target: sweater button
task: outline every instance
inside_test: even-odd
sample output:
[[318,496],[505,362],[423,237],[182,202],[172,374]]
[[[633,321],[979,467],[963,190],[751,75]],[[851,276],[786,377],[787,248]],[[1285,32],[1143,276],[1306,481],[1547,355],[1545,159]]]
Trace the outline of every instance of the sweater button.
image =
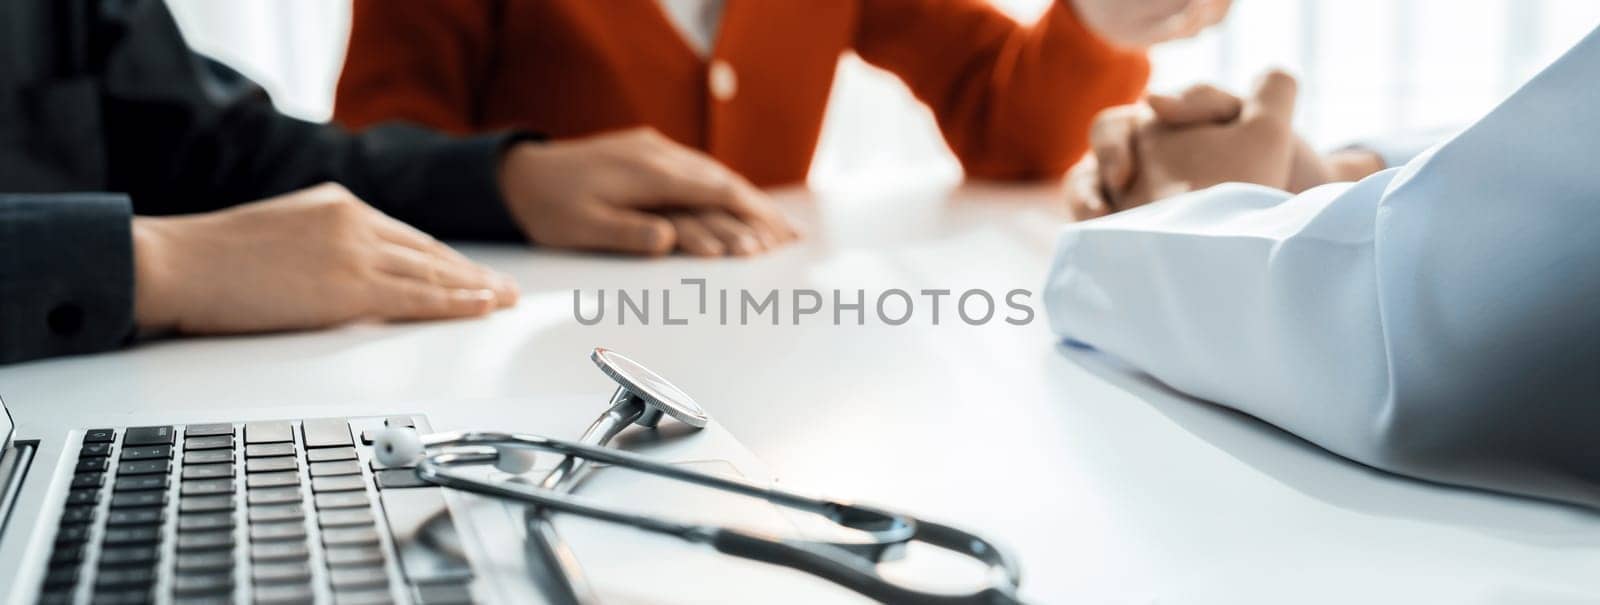
[[723,59],[716,59],[711,62],[708,77],[709,89],[713,97],[719,101],[726,102],[731,101],[737,93],[738,86],[736,73],[732,66]]

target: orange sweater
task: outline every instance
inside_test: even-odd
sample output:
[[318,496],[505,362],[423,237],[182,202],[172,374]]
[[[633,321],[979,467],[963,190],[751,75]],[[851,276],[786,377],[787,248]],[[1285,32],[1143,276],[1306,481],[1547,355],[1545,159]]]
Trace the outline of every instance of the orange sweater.
[[896,73],[933,112],[945,138],[971,177],[1007,179],[1057,177],[1086,151],[1088,123],[1100,109],[1136,99],[1149,73],[1144,55],[1107,46],[1082,25],[1065,0],[1057,0],[1035,26],[1021,26],[981,0],[728,0],[709,60],[695,54],[655,0],[355,0],[348,58],[338,85],[335,119],[355,129],[388,120],[404,120],[457,133],[519,127],[562,139],[638,125],[650,125],[680,143],[703,150],[762,186],[803,181],[817,140],[840,53],[852,49],[868,62]]

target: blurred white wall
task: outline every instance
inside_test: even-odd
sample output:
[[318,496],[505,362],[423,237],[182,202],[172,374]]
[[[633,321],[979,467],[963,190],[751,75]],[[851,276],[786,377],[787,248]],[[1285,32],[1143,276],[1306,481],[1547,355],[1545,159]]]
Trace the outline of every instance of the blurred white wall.
[[[1210,81],[1240,91],[1265,67],[1282,65],[1302,76],[1299,128],[1318,145],[1327,146],[1384,133],[1463,124],[1486,110],[1600,22],[1600,0],[1238,0],[1226,24],[1196,38],[1164,45],[1155,50],[1155,90],[1177,90],[1194,81]],[[342,59],[349,18],[349,2],[337,0],[168,0],[191,44],[245,72],[265,85],[283,110],[308,119],[325,120],[331,111],[333,88]],[[930,115],[893,76],[849,56],[843,60],[809,182],[818,187],[896,187],[910,183],[953,182],[961,170],[938,135]],[[997,5],[1024,22],[1034,20],[1052,0],[995,0]]]

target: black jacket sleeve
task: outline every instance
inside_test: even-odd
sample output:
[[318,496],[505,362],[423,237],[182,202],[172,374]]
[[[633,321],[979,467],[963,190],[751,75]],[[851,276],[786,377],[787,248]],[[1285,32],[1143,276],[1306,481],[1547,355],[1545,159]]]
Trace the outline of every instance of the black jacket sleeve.
[[263,91],[238,73],[190,52],[163,1],[148,0],[127,5],[125,11],[100,15],[99,37],[110,41],[102,66],[102,116],[106,137],[109,179],[114,189],[128,191],[138,214],[166,214],[205,211],[268,197],[329,181],[341,183],[368,203],[401,220],[443,238],[511,239],[520,236],[499,194],[497,171],[502,148],[523,136],[512,132],[461,139],[406,125],[389,125],[354,134],[332,125],[308,123],[278,114]]
[[129,200],[121,194],[0,194],[0,364],[42,357],[97,352],[121,346],[133,336],[133,271]]

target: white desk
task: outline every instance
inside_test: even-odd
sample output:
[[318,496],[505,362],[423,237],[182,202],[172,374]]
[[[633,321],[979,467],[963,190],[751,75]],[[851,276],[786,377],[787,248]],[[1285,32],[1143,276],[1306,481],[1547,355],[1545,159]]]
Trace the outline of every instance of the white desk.
[[[1580,602],[1600,596],[1600,514],[1548,503],[1422,484],[1351,464],[1248,418],[1184,398],[1088,355],[1058,350],[1041,315],[1029,326],[966,326],[947,310],[936,328],[921,311],[906,325],[835,326],[811,317],[801,325],[719,326],[713,317],[692,317],[689,325],[616,326],[614,314],[599,326],[581,326],[572,315],[572,290],[623,289],[674,288],[673,317],[694,309],[691,293],[678,279],[704,277],[712,289],[884,290],[1040,288],[1061,212],[1047,190],[971,187],[957,191],[789,200],[810,231],[807,241],[763,257],[743,260],[635,259],[536,252],[513,246],[465,246],[470,255],[518,277],[526,296],[518,307],[479,321],[346,328],[332,332],[163,342],[111,354],[0,368],[0,390],[27,436],[56,437],[72,425],[125,423],[137,411],[217,419],[238,408],[281,408],[290,417],[314,402],[377,411],[407,400],[585,395],[601,401],[612,384],[586,359],[591,347],[604,344],[645,362],[691,393],[792,486],[901,507],[972,528],[1013,547],[1024,563],[1026,596],[1043,603]],[[457,410],[424,410],[441,429],[484,423]]]

